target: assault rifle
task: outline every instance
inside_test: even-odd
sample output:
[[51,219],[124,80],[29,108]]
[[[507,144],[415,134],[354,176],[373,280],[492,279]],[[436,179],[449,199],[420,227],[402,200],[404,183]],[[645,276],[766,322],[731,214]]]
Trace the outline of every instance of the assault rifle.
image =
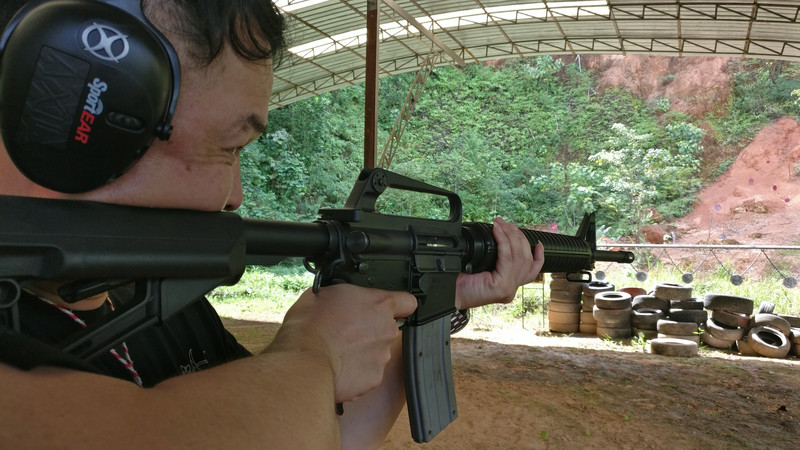
[[[85,202],[0,196],[0,311],[5,311],[5,327],[20,328],[15,306],[25,285],[40,280],[69,280],[58,293],[70,303],[118,286],[135,284],[135,301],[127,308],[119,308],[97,327],[83,329],[60,344],[64,350],[88,361],[142,328],[158,324],[218,286],[235,284],[248,265],[272,265],[287,257],[301,257],[314,274],[313,289],[339,281],[388,290],[404,290],[416,295],[419,307],[403,324],[403,355],[408,408],[413,438],[418,442],[427,442],[457,417],[450,356],[450,316],[454,311],[456,280],[459,273],[492,270],[496,260],[496,246],[489,223],[462,223],[462,203],[456,194],[379,168],[362,171],[343,209],[321,209],[319,219],[313,223],[244,219],[233,213],[140,208]],[[586,214],[576,237],[532,230],[522,230],[532,247],[542,241],[545,251],[544,272],[565,272],[574,281],[590,281],[594,261],[633,262],[633,253],[596,250],[594,215]],[[389,188],[445,197],[449,205],[449,217],[442,220],[382,214],[376,210],[376,200]]]

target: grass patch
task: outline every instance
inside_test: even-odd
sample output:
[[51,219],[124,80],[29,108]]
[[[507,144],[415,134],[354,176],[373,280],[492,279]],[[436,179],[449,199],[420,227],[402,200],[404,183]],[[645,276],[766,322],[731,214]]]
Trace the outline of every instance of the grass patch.
[[304,290],[311,286],[313,281],[313,275],[301,266],[294,267],[286,266],[276,266],[268,268],[248,267],[240,280],[235,286],[220,286],[208,295],[209,300],[221,316],[254,320],[270,316],[284,314]]

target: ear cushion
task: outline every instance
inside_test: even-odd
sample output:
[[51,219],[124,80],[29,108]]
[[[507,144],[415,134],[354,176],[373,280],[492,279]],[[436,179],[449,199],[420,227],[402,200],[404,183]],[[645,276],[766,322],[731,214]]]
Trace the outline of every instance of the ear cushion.
[[173,48],[144,18],[137,3],[138,16],[106,3],[82,0],[37,1],[20,11],[3,35],[0,65],[0,130],[10,157],[22,173],[36,183],[53,190],[70,193],[89,191],[113,181],[138,161],[156,136],[167,140],[171,131],[170,122],[177,97],[179,74],[179,64]]

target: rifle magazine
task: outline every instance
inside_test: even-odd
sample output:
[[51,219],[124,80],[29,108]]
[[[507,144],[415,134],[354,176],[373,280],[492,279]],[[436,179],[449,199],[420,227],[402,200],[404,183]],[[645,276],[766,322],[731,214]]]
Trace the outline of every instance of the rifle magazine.
[[451,324],[449,315],[421,325],[406,326],[403,331],[403,351],[406,391],[409,418],[413,440],[417,442],[428,442],[457,417],[457,409],[453,382],[450,345],[450,336]]

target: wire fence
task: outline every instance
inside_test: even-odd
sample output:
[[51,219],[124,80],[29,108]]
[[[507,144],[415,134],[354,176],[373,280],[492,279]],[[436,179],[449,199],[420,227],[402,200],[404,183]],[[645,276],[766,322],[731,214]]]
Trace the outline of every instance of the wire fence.
[[694,281],[697,274],[710,272],[726,274],[733,286],[741,286],[747,277],[761,281],[768,279],[777,279],[785,288],[792,289],[797,287],[797,280],[800,275],[800,246],[754,245],[689,245],[667,244],[626,244],[602,245],[598,244],[598,248],[629,250],[636,254],[636,260],[628,267],[620,269],[618,264],[610,263],[596,263],[594,278],[601,280],[606,277],[606,272],[610,270],[633,270],[636,281],[645,282],[650,272],[657,270],[675,273],[683,283],[690,284]]

